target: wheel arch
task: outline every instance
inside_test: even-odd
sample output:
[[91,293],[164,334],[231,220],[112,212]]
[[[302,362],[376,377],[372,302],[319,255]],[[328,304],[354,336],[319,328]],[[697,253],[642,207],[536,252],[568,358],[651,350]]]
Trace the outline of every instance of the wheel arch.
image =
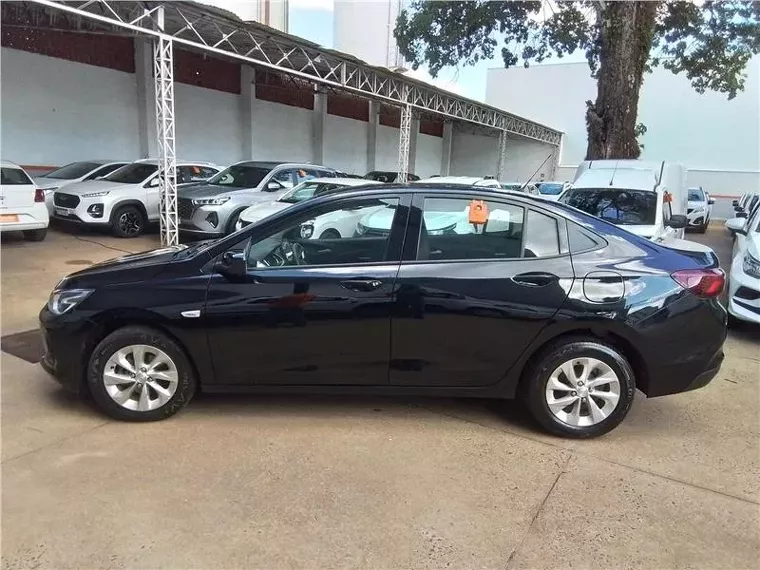
[[534,361],[553,346],[574,339],[586,339],[602,341],[616,349],[627,359],[634,373],[634,380],[637,388],[646,393],[649,387],[650,375],[644,356],[634,343],[632,333],[623,326],[613,322],[605,323],[603,322],[570,327],[555,327],[542,333],[523,354],[519,360],[510,371],[506,388],[508,397],[512,397],[523,392],[526,384],[530,379],[529,374]]
[[93,327],[87,336],[82,354],[82,376],[80,389],[84,389],[85,393],[89,390],[87,386],[87,374],[88,364],[93,352],[99,343],[112,333],[119,329],[130,326],[139,326],[152,329],[170,338],[182,349],[192,368],[197,380],[197,390],[200,391],[202,386],[200,370],[193,351],[188,349],[187,344],[173,332],[165,319],[150,311],[139,309],[116,309],[99,314],[92,318]]

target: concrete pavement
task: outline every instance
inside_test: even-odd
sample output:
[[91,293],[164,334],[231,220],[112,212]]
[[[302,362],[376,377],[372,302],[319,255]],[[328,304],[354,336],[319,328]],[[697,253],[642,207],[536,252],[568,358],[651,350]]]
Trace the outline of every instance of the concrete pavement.
[[[703,390],[648,401],[640,393],[626,421],[608,436],[591,441],[566,441],[538,432],[518,404],[412,398],[203,396],[170,421],[141,425],[113,422],[63,392],[36,366],[2,353],[2,568],[568,568],[756,568],[760,550],[760,331],[746,328],[729,336],[726,361],[720,375]],[[151,236],[135,242],[87,234],[84,241],[53,231],[47,241],[36,245],[2,238],[2,334],[30,329],[53,284],[79,262],[96,262],[120,253],[109,248],[137,251],[154,242]],[[703,238],[723,252],[729,240],[719,228]]]

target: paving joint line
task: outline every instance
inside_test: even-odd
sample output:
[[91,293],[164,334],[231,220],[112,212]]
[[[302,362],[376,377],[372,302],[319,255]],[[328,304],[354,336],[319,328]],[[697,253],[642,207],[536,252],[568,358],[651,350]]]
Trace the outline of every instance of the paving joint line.
[[515,437],[550,447],[554,449],[565,451],[569,451],[579,456],[589,457],[609,464],[614,465],[690,487],[709,492],[728,498],[755,505],[760,505],[760,500],[756,500],[750,499],[700,485],[692,482],[686,481],[670,476],[623,463],[618,462],[592,454],[587,452],[565,447],[508,430],[495,427],[449,413],[440,411],[425,407],[430,412],[475,425],[491,430],[511,435]]
[[112,423],[112,421],[106,421],[80,432],[76,433],[48,443],[42,446],[2,460],[1,464],[5,465],[7,463],[31,455],[40,451],[45,450],[75,438],[92,432],[99,428]]

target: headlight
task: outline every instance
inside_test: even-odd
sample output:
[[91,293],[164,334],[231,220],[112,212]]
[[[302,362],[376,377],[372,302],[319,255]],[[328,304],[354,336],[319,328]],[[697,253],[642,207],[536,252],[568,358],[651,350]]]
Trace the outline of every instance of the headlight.
[[90,289],[67,289],[62,290],[54,290],[51,294],[48,303],[48,308],[50,312],[56,315],[61,315],[71,310],[89,296],[94,291]]
[[221,205],[225,203],[230,200],[230,197],[215,197],[217,198],[194,199],[192,200],[193,204],[197,206],[210,205]]
[[760,278],[760,260],[756,259],[750,253],[745,253],[743,259],[743,263],[742,268],[744,273],[748,275],[756,278]]
[[82,198],[90,198],[101,197],[107,195],[111,191],[100,191],[98,192],[82,194]]

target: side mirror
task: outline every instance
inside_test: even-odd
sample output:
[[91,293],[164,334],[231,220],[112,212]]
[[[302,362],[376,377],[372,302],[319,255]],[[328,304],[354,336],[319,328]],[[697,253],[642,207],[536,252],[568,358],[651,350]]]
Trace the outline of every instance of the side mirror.
[[740,219],[744,219],[748,218],[748,213],[744,211],[740,211],[736,212],[736,218]]
[[688,224],[688,218],[684,215],[672,215],[670,219],[667,221],[666,226],[675,229],[679,229],[686,228]]
[[247,275],[247,270],[245,254],[241,252],[226,251],[222,256],[214,265],[214,271],[230,280],[239,280],[243,278]]
[[709,198],[708,201],[708,205],[713,205],[715,203],[715,199],[713,198]]
[[263,190],[270,192],[277,191],[283,189],[283,186],[278,183],[274,181],[269,181]]
[[746,219],[736,217],[726,221],[725,225],[727,229],[734,233],[745,233],[744,227],[746,223]]
[[739,212],[743,211],[743,208],[741,206],[737,205],[738,206],[734,206],[734,210],[735,212]]
[[145,186],[147,188],[155,188],[159,186],[159,180],[157,176],[147,182]]

